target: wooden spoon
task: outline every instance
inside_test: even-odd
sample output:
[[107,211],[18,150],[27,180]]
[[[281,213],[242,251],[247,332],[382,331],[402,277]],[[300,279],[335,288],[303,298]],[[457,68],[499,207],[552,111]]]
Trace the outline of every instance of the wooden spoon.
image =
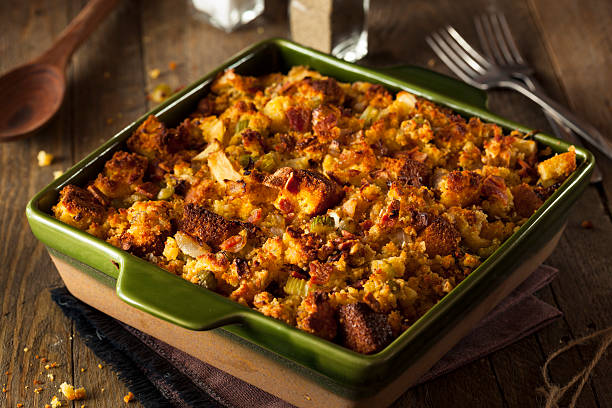
[[59,109],[65,93],[66,85],[65,71],[70,57],[78,47],[94,30],[116,5],[119,0],[91,0],[62,32],[51,48],[41,56],[26,64],[12,70],[0,77],[0,142],[18,139],[27,136],[50,120]]

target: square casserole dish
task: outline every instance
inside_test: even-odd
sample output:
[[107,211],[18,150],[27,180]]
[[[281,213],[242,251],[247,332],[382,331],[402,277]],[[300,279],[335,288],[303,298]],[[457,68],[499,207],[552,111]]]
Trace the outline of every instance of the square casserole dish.
[[[456,80],[422,69],[406,67],[378,70],[360,67],[281,39],[270,39],[248,48],[125,128],[33,197],[27,206],[26,213],[32,231],[48,248],[54,260],[96,279],[91,281],[113,290],[122,301],[118,304],[162,324],[187,330],[180,333],[194,333],[210,330],[225,339],[243,345],[285,367],[344,401],[372,401],[377,396],[389,403],[423,374],[504,297],[521,282],[551,253],[563,230],[568,211],[588,184],[594,164],[593,154],[576,146],[577,169],[528,221],[461,283],[382,351],[372,355],[363,355],[290,326],[188,282],[84,232],[60,222],[52,216],[51,208],[57,200],[61,189],[68,184],[82,185],[94,178],[114,152],[125,147],[125,141],[149,114],[154,114],[168,126],[173,127],[195,110],[199,100],[206,95],[213,80],[219,72],[231,68],[244,75],[260,75],[280,71],[287,72],[292,65],[304,65],[344,82],[365,81],[381,84],[391,91],[405,90],[454,110],[464,116],[475,116],[508,129],[529,133],[533,130],[487,112],[485,94]],[[543,146],[549,146],[554,152],[566,152],[571,145],[536,131],[533,138]],[[288,399],[287,392],[266,389],[295,403],[314,406],[315,398]],[[191,345],[192,350],[211,346],[207,344]],[[91,304],[106,311],[102,305]]]

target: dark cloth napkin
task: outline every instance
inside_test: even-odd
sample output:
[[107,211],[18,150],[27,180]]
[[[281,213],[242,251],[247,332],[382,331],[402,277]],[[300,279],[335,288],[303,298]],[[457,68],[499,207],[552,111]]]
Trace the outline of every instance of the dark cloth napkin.
[[[51,290],[51,296],[67,316],[74,320],[77,330],[84,341],[99,357],[112,367],[144,406],[149,407],[288,407],[292,405],[254,386],[249,384],[133,328],[123,324],[76,299],[64,287]],[[561,315],[560,311],[536,298],[533,293],[552,281],[559,271],[543,264],[534,273],[482,320],[476,328],[450,351],[418,381],[422,383],[449,372],[511,344],[545,326]]]

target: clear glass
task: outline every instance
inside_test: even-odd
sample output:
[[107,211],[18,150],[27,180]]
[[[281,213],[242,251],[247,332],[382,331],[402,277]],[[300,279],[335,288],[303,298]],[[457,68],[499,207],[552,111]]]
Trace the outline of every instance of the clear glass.
[[262,14],[265,7],[264,0],[191,0],[193,7],[197,12],[197,16],[213,26],[223,30],[228,33],[250,22]]
[[321,51],[329,53],[339,58],[352,62],[362,58],[368,53],[368,38],[367,23],[370,0],[291,0],[289,7],[291,35],[294,41]]

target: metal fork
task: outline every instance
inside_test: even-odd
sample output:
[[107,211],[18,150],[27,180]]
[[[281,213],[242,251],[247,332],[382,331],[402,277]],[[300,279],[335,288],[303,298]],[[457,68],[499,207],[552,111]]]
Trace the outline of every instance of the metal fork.
[[[482,14],[474,19],[476,30],[482,47],[488,60],[494,61],[497,66],[511,75],[523,81],[530,90],[536,93],[545,94],[544,89],[534,77],[534,71],[525,61],[519,51],[504,14],[498,13]],[[544,109],[544,113],[554,134],[558,137],[579,146],[583,146],[577,135]],[[592,183],[602,182],[602,173],[596,165],[591,178]]]
[[539,105],[555,118],[595,146],[612,160],[612,142],[604,138],[593,126],[580,120],[565,108],[553,100],[537,90],[532,90],[520,79],[515,76],[530,74],[529,70],[520,65],[503,68],[479,54],[452,26],[448,26],[426,37],[426,41],[442,61],[464,81],[480,89],[486,90],[494,88],[509,88],[519,92]]

